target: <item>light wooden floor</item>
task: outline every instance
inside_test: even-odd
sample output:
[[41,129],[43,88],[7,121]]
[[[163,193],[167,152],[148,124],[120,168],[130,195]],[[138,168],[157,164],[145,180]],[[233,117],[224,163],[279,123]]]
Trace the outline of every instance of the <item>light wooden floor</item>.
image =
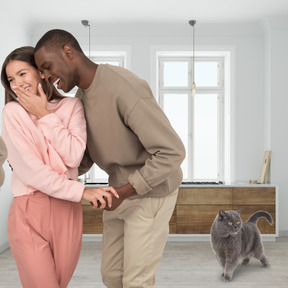
[[[271,268],[267,269],[263,268],[258,260],[252,259],[248,266],[244,267],[238,267],[234,275],[233,282],[225,283],[220,279],[221,269],[213,253],[209,242],[173,242],[168,241],[165,250],[162,261],[157,274],[157,288],[187,288],[195,287],[200,288],[205,287],[213,288],[234,287],[257,288],[288,288],[288,237],[278,238],[276,242],[264,242],[266,255],[271,264]],[[101,288],[106,287],[101,283],[100,270],[101,242],[83,242],[81,254],[79,262],[69,287]],[[21,286],[18,276],[16,267],[10,249],[0,254],[0,288],[17,288]]]

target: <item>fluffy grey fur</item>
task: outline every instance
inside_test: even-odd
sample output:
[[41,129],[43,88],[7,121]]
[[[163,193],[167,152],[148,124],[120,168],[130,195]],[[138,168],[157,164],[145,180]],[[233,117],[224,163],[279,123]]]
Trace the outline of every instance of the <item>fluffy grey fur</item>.
[[215,219],[211,228],[211,245],[218,260],[223,269],[222,277],[224,281],[231,281],[233,276],[234,271],[238,265],[240,259],[242,259],[242,265],[247,265],[252,257],[260,260],[264,267],[270,267],[270,265],[264,254],[264,248],[261,239],[261,235],[257,225],[258,218],[264,217],[269,222],[270,226],[273,222],[271,215],[265,211],[258,211],[249,218],[247,222],[243,223],[240,216],[241,210],[235,211],[225,211],[221,209]]

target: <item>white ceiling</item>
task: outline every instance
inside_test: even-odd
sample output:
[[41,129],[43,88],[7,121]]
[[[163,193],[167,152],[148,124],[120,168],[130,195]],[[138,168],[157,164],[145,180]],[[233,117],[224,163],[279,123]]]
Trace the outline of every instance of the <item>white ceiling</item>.
[[225,23],[229,22],[240,23],[248,23],[260,21],[266,17],[275,16],[288,16],[288,0],[120,0],[55,0],[43,1],[39,0],[11,1],[4,1],[0,5],[3,13],[3,8],[14,17],[19,17],[31,23],[78,23],[83,19],[88,19],[90,24],[97,23],[186,23],[189,19],[194,19],[198,22],[207,23]]

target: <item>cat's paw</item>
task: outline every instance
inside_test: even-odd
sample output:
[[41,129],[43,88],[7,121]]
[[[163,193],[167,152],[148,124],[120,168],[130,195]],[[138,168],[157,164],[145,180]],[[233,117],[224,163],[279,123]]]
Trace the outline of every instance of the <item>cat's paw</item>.
[[222,275],[221,276],[224,282],[230,282],[232,279],[232,277],[226,274],[222,273]]
[[250,260],[249,258],[245,258],[244,260],[243,258],[242,265],[243,266],[244,266],[248,264]]
[[262,264],[265,268],[270,268],[271,265],[270,264],[266,258],[264,258],[260,260]]

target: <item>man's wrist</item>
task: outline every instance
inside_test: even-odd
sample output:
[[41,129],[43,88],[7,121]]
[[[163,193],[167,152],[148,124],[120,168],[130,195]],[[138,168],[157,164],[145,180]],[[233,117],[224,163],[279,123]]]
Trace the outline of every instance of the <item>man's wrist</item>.
[[117,193],[119,194],[120,198],[124,199],[128,198],[134,194],[136,193],[136,191],[134,187],[129,183],[126,183],[128,184],[122,186],[117,189]]

